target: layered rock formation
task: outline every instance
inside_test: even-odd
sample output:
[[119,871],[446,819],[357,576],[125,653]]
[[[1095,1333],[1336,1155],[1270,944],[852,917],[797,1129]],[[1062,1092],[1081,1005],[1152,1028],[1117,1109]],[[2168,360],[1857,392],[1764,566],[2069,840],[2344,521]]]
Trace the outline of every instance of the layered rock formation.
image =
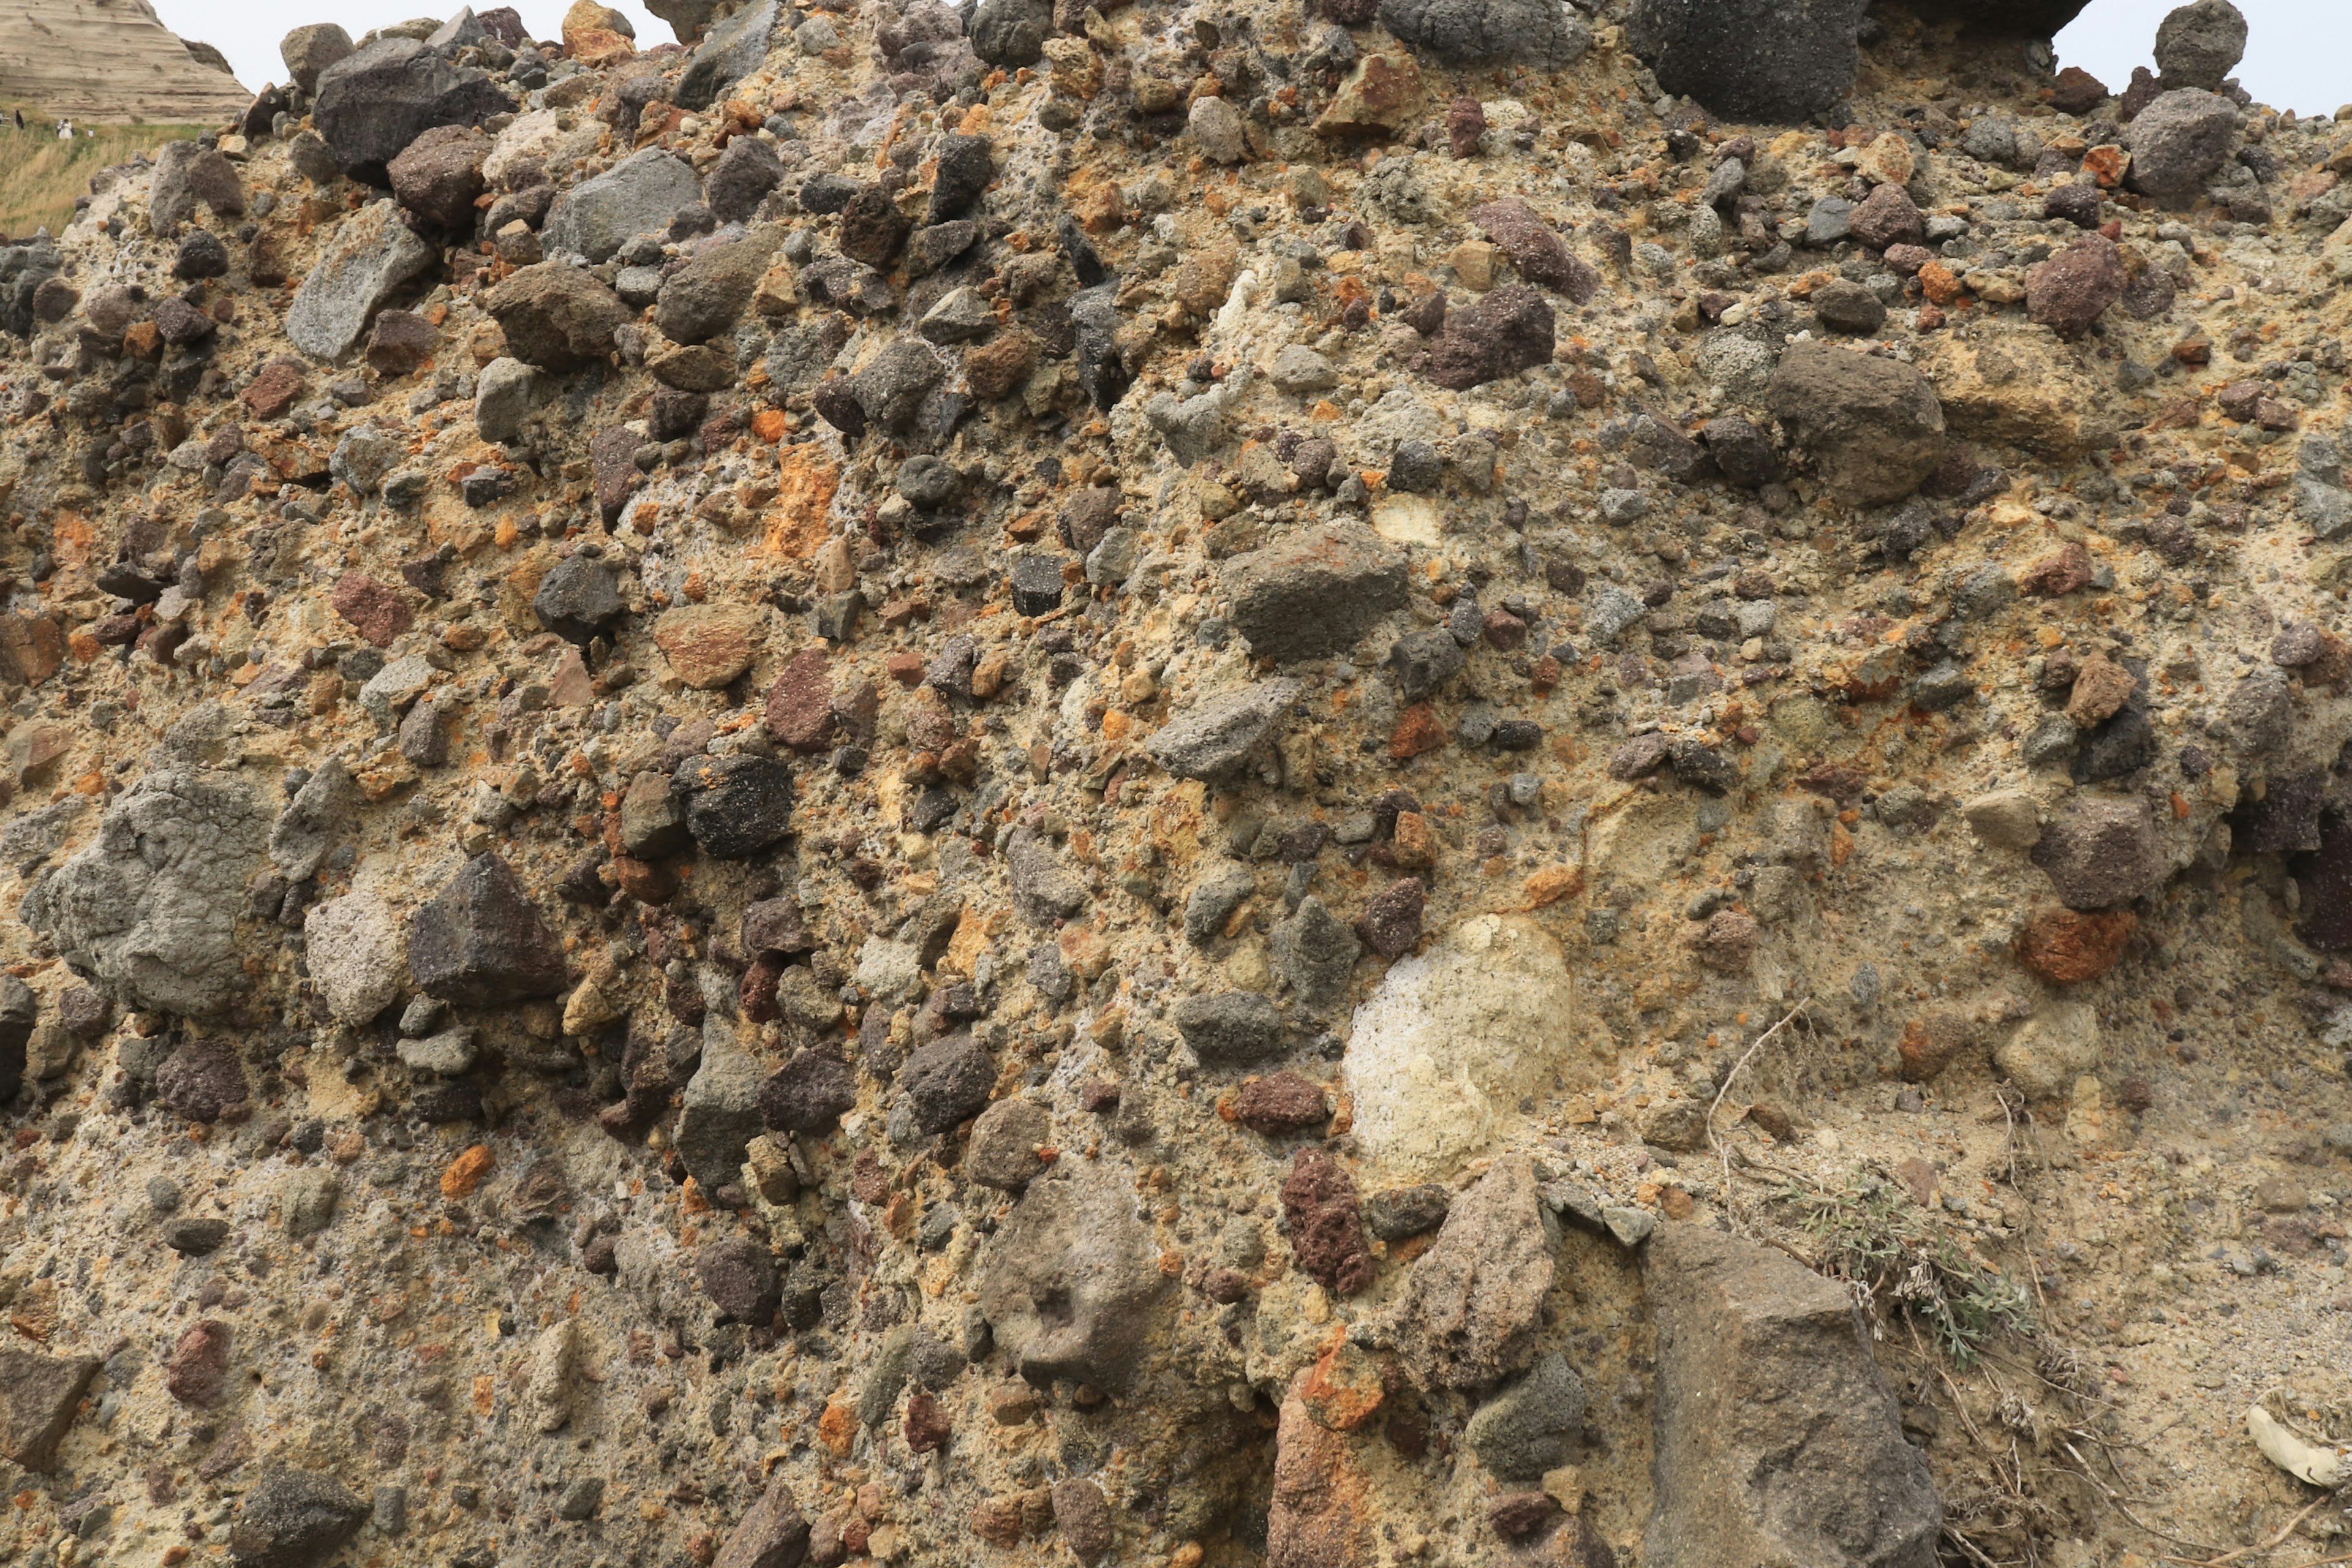
[[0,38],[0,101],[38,116],[91,123],[209,124],[241,114],[252,96],[236,82],[224,57],[209,45],[183,41],[162,25],[147,0],[26,0],[16,9]]
[[549,40],[498,10],[354,38],[327,19],[286,39],[289,84],[100,186],[58,240],[1,248],[1,922],[0,1556],[13,1562],[838,1564],[1873,1564],[2209,1558],[2335,1522],[2237,1435],[2252,1400],[2318,1436],[2343,1408],[2352,936],[2347,400],[2352,131],[2264,110],[2232,88],[2234,14],[2199,0],[2126,92],[2035,65],[2059,6],[1420,2],[1217,6],[673,5],[688,45],[638,50],[620,16],[584,0]]

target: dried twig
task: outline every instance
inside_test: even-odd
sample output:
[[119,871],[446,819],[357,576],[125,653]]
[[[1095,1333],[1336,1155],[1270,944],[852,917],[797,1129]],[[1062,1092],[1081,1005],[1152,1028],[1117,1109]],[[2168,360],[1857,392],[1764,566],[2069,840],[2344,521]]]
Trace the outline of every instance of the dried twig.
[[1716,1117],[1724,1100],[1740,1074],[1762,1047],[1797,1018],[1810,1004],[1811,997],[1808,995],[1800,1000],[1786,1015],[1758,1037],[1726,1076],[1709,1107],[1706,1123],[1708,1139],[1719,1157],[1722,1184],[1727,1205],[1731,1188],[1729,1152],[1716,1131]]
[[[2064,1436],[2057,1439],[2081,1468],[2077,1470],[2067,1470],[2059,1466],[2061,1472],[2074,1475],[2091,1484],[2131,1523],[2145,1533],[2210,1553],[2218,1554],[2221,1549],[2150,1526],[2134,1514],[2119,1494],[2095,1476],[2080,1452]],[[2188,1560],[2166,1557],[2165,1561],[2179,1562]]]
[[[2270,1551],[2282,1544],[2308,1516],[2329,1500],[2330,1493],[2313,1500],[2266,1542],[2236,1549],[2201,1561],[2170,1556],[2160,1557],[2158,1561],[2189,1564],[2191,1568],[2215,1568],[2250,1554]],[[2326,1561],[2339,1563],[2352,1559],[2337,1558]],[[2316,1563],[2310,1568],[2320,1568]]]

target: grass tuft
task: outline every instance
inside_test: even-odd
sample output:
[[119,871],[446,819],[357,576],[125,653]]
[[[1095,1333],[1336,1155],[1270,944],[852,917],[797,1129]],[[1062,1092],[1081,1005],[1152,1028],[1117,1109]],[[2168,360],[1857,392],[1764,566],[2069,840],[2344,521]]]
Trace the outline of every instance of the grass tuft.
[[193,139],[200,129],[193,126],[110,125],[89,127],[86,136],[79,127],[70,142],[56,137],[54,121],[37,121],[28,113],[26,129],[17,132],[11,118],[0,131],[0,231],[12,237],[27,237],[42,226],[58,234],[73,216],[75,200],[88,194],[88,180],[104,167],[152,152],[165,141]]
[[1900,1184],[1855,1173],[1840,1190],[1810,1189],[1790,1184],[1775,1197],[1798,1210],[1798,1224],[1825,1247],[1818,1266],[1823,1272],[1858,1285],[1872,1298],[1926,1327],[1940,1348],[1959,1367],[1972,1366],[1986,1342],[2002,1333],[2033,1334],[2036,1325],[2027,1289],[2010,1275],[1970,1257],[1929,1212],[1915,1205]]

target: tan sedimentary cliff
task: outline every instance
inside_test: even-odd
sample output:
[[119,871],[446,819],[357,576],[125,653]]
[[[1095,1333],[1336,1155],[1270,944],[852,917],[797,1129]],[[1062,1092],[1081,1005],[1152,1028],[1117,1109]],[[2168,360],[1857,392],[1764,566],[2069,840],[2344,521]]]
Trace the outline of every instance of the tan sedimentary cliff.
[[184,43],[163,25],[144,0],[32,0],[10,7],[6,26],[0,26],[0,105],[97,123],[194,123],[222,119],[241,112],[252,96],[226,70],[197,60]]

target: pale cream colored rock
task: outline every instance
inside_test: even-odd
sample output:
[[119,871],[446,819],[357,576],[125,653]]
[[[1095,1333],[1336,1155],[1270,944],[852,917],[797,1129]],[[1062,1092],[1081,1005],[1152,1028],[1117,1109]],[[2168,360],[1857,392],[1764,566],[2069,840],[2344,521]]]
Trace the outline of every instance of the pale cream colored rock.
[[1520,1098],[1584,1087],[1594,1076],[1566,963],[1559,944],[1535,921],[1521,915],[1486,914],[1464,921],[1422,954],[1395,963],[1377,991],[1358,1009],[1342,1073],[1354,1110],[1354,1134],[1367,1162],[1397,1179],[1446,1176],[1483,1150],[1500,1126],[1517,1117]]

